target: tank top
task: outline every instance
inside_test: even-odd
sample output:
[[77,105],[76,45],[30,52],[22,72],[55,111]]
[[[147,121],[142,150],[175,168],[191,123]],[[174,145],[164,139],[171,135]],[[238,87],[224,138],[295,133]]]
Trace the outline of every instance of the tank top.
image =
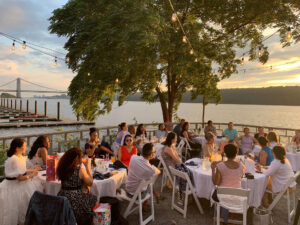
[[[266,152],[268,156],[267,155],[266,166],[270,166],[271,163],[274,159],[273,155],[272,150],[271,148],[267,146],[268,147],[266,147],[263,149],[262,150]],[[260,164],[260,154],[258,157],[258,161]]]
[[131,155],[135,155],[137,152],[136,146],[133,146],[131,152],[129,153],[126,147],[127,146],[121,146],[121,150],[122,156],[121,160],[128,168],[129,166],[131,157],[133,156]]
[[243,174],[243,167],[239,162],[239,167],[236,169],[231,169],[226,166],[224,162],[221,162],[217,164],[218,171],[221,173],[221,179],[220,186],[227,187],[237,188],[241,188],[241,182]]

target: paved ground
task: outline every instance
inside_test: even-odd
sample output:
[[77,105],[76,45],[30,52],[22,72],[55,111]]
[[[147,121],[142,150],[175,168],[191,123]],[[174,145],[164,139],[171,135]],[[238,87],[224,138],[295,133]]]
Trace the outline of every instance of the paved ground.
[[[148,224],[151,225],[170,225],[172,220],[176,221],[177,225],[208,225],[213,224],[213,220],[210,213],[209,202],[204,199],[200,199],[202,206],[205,212],[202,216],[197,208],[195,203],[191,199],[188,207],[187,217],[184,219],[182,215],[176,211],[171,210],[171,192],[165,188],[162,194],[167,198],[163,201],[160,201],[159,204],[154,203],[155,209],[155,221]],[[287,225],[287,204],[285,199],[283,197],[273,211],[274,217],[273,216],[276,225]],[[138,212],[128,215],[129,225],[139,225],[139,216]],[[252,208],[250,208],[248,212],[248,225],[252,225]],[[160,176],[155,185],[155,190],[160,190]],[[300,198],[300,185],[297,185],[296,198]],[[122,202],[122,209],[124,209],[126,205]],[[298,179],[298,184],[300,184],[300,179]]]

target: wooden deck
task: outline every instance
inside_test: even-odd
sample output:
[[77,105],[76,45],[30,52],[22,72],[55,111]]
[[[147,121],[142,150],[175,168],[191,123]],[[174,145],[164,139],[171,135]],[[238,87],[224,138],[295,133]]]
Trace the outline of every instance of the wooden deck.
[[49,115],[45,116],[41,114],[37,114],[37,117],[27,118],[23,116],[32,116],[36,115],[31,111],[27,112],[9,108],[0,107],[0,119],[5,120],[7,121],[0,121],[0,129],[5,128],[16,128],[23,127],[21,128],[32,127],[40,127],[59,126],[63,126],[84,125],[92,125],[96,124],[94,122],[84,121],[78,121],[65,118],[61,118],[58,120],[55,116]]

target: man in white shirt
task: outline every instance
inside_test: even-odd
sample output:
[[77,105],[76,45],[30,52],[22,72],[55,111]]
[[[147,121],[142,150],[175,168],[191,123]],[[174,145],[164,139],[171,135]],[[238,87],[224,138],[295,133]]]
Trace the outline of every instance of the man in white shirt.
[[[157,175],[160,174],[160,170],[158,169],[154,166],[149,163],[149,160],[153,158],[155,154],[155,151],[152,143],[149,143],[145,144],[142,150],[142,154],[141,156],[133,155],[130,160],[130,164],[128,170],[128,175],[125,188],[127,193],[133,196],[142,180],[147,180],[151,179],[153,175]],[[142,191],[142,195],[146,194],[146,189]]]

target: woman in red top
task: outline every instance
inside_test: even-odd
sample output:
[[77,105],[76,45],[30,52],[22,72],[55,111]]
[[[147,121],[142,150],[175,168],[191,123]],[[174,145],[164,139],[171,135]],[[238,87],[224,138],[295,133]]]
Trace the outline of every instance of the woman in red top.
[[120,147],[118,154],[118,160],[122,161],[127,167],[129,167],[131,156],[137,154],[137,150],[136,146],[133,145],[133,137],[130,135],[126,135],[124,141],[124,145]]

